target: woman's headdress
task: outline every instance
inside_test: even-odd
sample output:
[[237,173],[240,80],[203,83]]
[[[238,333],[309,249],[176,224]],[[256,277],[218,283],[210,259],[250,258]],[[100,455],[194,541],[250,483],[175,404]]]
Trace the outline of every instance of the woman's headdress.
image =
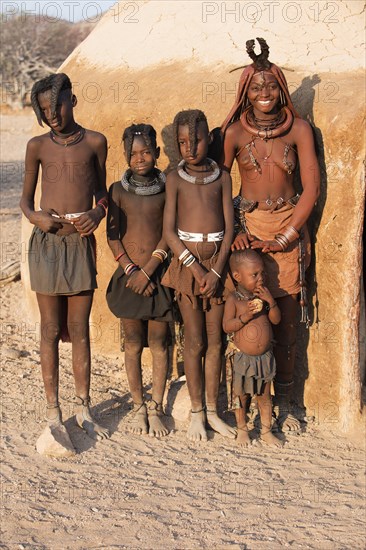
[[268,60],[269,52],[269,48],[266,42],[263,38],[256,38],[262,51],[258,56],[254,51],[255,40],[248,40],[246,43],[246,49],[248,54],[254,63],[245,67],[239,81],[239,87],[236,99],[234,104],[228,115],[221,126],[221,130],[223,134],[231,123],[239,119],[242,111],[243,111],[249,85],[250,82],[255,73],[262,72],[269,72],[273,74],[278,81],[283,97],[284,103],[296,118],[300,116],[295,109],[291,100],[286,79],[284,74],[278,66]]

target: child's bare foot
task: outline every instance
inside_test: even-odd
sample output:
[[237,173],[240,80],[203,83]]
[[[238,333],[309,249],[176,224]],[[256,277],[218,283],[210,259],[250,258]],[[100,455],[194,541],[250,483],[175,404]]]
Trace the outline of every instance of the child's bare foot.
[[236,440],[237,444],[241,446],[242,447],[247,447],[251,445],[251,440],[249,436],[249,431],[247,426],[238,426],[237,429],[238,430]]
[[149,433],[150,437],[160,437],[168,435],[169,431],[164,425],[162,421],[163,411],[162,404],[152,400],[148,404],[148,411]]
[[46,420],[51,429],[51,427],[56,427],[62,425],[62,416],[60,407],[58,403],[56,404],[47,404],[46,409]]
[[265,431],[261,431],[260,438],[261,436],[261,441],[270,446],[282,447],[283,445],[283,441],[276,437],[271,431],[272,430],[265,427]]
[[127,427],[128,431],[136,435],[146,435],[148,432],[147,413],[146,406],[144,402],[140,403],[135,403],[133,409],[129,415]]
[[88,436],[95,440],[100,440],[105,439],[110,437],[109,430],[97,424],[91,415],[89,403],[90,403],[90,398],[83,399],[79,397],[76,397],[78,404],[76,415],[76,422],[78,426],[86,432]]
[[219,418],[216,409],[207,409],[207,420],[213,430],[219,433],[225,437],[232,439],[236,439],[236,430],[227,425],[224,421]]
[[190,425],[187,432],[187,438],[191,441],[207,441],[207,433],[205,427],[205,419],[206,421],[204,409],[202,409],[198,411],[191,411],[191,420]]

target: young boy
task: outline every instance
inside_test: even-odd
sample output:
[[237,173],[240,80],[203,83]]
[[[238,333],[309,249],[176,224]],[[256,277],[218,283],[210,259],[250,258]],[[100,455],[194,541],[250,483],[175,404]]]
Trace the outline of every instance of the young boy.
[[[77,103],[68,75],[61,73],[52,75],[35,83],[31,93],[32,105],[40,125],[46,124],[51,131],[28,141],[26,154],[24,186],[20,206],[24,214],[34,226],[29,245],[29,264],[31,288],[36,292],[41,318],[41,341],[40,345],[41,365],[47,403],[46,418],[50,427],[63,425],[58,396],[58,371],[59,365],[58,346],[65,319],[72,344],[72,359],[77,403],[76,422],[91,438],[98,439],[109,437],[108,430],[98,425],[91,416],[89,405],[90,363],[89,318],[96,281],[95,239],[93,233],[107,212],[107,200],[105,164],[107,152],[106,138],[100,133],[85,129],[75,122],[73,110]],[[42,170],[40,210],[35,210],[34,200],[40,166]],[[93,209],[93,196],[97,204]]]
[[[176,298],[183,318],[185,335],[184,366],[191,403],[191,420],[187,436],[192,441],[207,440],[205,425],[207,411],[207,421],[214,430],[227,437],[235,438],[235,431],[224,423],[217,415],[217,402],[222,361],[222,322],[227,274],[226,264],[233,235],[233,210],[231,194],[231,177],[226,173],[222,173],[215,162],[207,157],[207,151],[212,139],[204,112],[197,110],[179,112],[174,119],[175,136],[182,160],[176,169],[168,175],[164,219],[164,234],[168,244],[174,254],[171,264],[162,282],[175,290]],[[202,361],[203,360],[205,385],[203,381]],[[206,397],[204,406],[204,388]]]
[[[168,435],[168,430],[162,422],[163,412],[162,402],[165,388],[168,366],[168,350],[167,341],[169,322],[173,320],[171,294],[169,290],[161,285],[161,278],[167,267],[167,245],[162,236],[163,214],[165,199],[165,175],[154,167],[160,151],[156,143],[156,132],[150,124],[135,124],[124,130],[123,139],[126,160],[130,168],[124,174],[121,181],[115,182],[110,189],[110,207],[107,225],[108,243],[119,265],[111,280],[107,290],[107,302],[112,312],[121,319],[125,335],[125,365],[134,407],[129,419],[128,429],[137,435],[147,434],[158,437]],[[144,345],[146,321],[148,325],[148,343],[152,354],[153,364],[153,377],[152,398],[146,405],[143,394],[141,363],[141,356]]]
[[230,260],[230,266],[233,276],[237,283],[237,289],[229,295],[226,302],[223,323],[224,332],[234,333],[234,344],[239,351],[234,356],[233,399],[238,431],[237,442],[243,446],[249,445],[250,441],[246,419],[246,408],[248,396],[256,395],[261,419],[261,439],[269,445],[281,446],[282,442],[271,433],[272,409],[270,391],[271,382],[275,375],[276,367],[272,347],[273,336],[271,324],[278,324],[281,319],[281,314],[277,304],[268,290],[264,285],[265,275],[263,262],[258,253],[250,249],[233,251]]

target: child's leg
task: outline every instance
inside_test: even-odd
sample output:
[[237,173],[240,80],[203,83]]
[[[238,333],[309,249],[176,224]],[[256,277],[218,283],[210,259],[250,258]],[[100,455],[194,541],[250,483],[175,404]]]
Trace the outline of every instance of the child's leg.
[[162,402],[164,394],[168,369],[168,346],[167,348],[168,323],[150,320],[148,326],[148,341],[153,361],[153,375],[152,400],[148,405],[149,435],[154,436],[162,436],[167,435],[169,431],[164,425],[161,420],[163,413]]
[[217,414],[217,402],[219,390],[220,378],[223,357],[222,342],[222,321],[224,309],[224,304],[220,305],[213,305],[210,310],[206,314],[206,322],[207,348],[205,356],[205,384],[207,412],[207,419],[211,427],[222,435],[234,439],[236,435],[236,431],[221,420]]
[[191,401],[192,412],[191,417],[191,422],[186,436],[192,441],[208,440],[205,426],[206,419],[203,407],[202,359],[204,350],[204,338],[203,340],[205,316],[203,312],[198,310],[194,310],[190,302],[183,297],[178,303],[184,324],[184,369],[186,376],[188,389]]
[[257,401],[260,414],[261,422],[261,439],[266,443],[270,445],[279,447],[283,445],[282,441],[277,438],[271,431],[272,411],[272,406],[270,392],[270,383],[266,383],[264,387],[263,395],[257,395]]
[[98,425],[91,416],[89,404],[90,377],[91,363],[89,325],[89,319],[93,297],[93,291],[87,291],[74,296],[67,296],[67,321],[68,329],[72,345],[72,360],[75,383],[75,388],[78,404],[76,415],[76,420],[79,426],[85,430],[89,436],[95,439],[102,439],[109,436],[108,430]]
[[300,430],[300,422],[291,414],[290,407],[290,401],[293,384],[296,348],[296,333],[298,313],[299,307],[296,296],[287,296],[276,300],[281,311],[281,324],[273,326],[274,336],[277,343],[274,348],[274,353],[276,361],[276,369],[277,371],[274,384],[275,392],[274,404],[278,407],[278,423],[283,430]]
[[246,422],[247,408],[248,394],[243,394],[234,398],[235,399],[239,399],[241,407],[235,409],[235,415],[237,426],[238,431],[236,441],[238,444],[244,447],[250,445],[251,441],[249,435],[248,427]]
[[62,423],[61,413],[58,401],[59,358],[58,353],[58,346],[61,332],[62,312],[62,303],[63,297],[45,295],[36,293],[41,319],[41,330],[40,353],[42,374],[44,385],[47,403],[46,419],[50,425],[56,425]]
[[144,330],[143,321],[132,319],[122,319],[122,322],[125,335],[125,365],[130,391],[134,405],[134,409],[129,419],[128,429],[133,433],[139,435],[148,433],[147,416],[146,406],[144,402],[143,393],[141,362],[141,355],[143,350],[144,340]]

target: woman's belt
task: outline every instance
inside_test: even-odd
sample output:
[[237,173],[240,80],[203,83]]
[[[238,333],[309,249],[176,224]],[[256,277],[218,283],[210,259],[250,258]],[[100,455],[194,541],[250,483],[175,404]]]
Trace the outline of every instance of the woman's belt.
[[282,197],[278,197],[277,199],[273,199],[269,198],[265,200],[255,201],[249,200],[244,197],[238,196],[234,198],[234,208],[239,208],[243,212],[252,212],[256,208],[257,208],[261,205],[265,205],[269,207],[274,207],[270,210],[275,210],[280,208],[285,205],[288,204],[294,207],[297,203],[301,195],[297,194],[287,200]]

